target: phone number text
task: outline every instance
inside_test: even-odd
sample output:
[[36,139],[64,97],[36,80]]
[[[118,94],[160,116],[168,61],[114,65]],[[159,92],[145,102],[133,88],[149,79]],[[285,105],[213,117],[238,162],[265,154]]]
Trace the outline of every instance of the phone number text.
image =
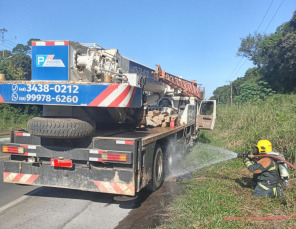
[[58,103],[76,103],[78,102],[78,98],[77,96],[73,96],[69,95],[68,96],[64,95],[56,95],[55,97],[47,94],[48,95],[42,94],[36,94],[38,95],[32,94],[27,94],[26,97],[20,97],[19,100],[28,101],[33,101],[31,102],[37,101],[35,102],[43,101],[50,102],[54,101]]
[[41,84],[29,84],[24,87],[20,85],[18,89],[17,88],[13,88],[13,90],[31,92],[43,92],[47,93],[48,92],[53,91],[56,93],[79,93],[79,86],[77,85],[67,85],[59,84],[55,85]]

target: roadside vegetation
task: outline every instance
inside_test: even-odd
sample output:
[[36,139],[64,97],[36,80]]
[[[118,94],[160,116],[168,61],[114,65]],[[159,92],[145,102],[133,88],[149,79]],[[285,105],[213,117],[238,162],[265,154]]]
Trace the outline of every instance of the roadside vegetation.
[[41,115],[42,109],[41,111],[41,106],[23,105],[16,105],[0,104],[0,133],[9,132],[13,130],[24,129],[26,129],[28,120],[34,117],[39,116]]
[[[295,162],[295,154],[296,141],[295,134],[296,112],[296,95],[273,95],[265,101],[258,101],[254,103],[247,103],[242,106],[218,106],[216,125],[214,131],[202,131],[195,146],[187,159],[188,164],[198,164],[192,180],[182,182],[183,186],[180,196],[169,206],[169,220],[160,228],[204,228],[207,224],[207,228],[285,228],[296,225],[296,218],[281,220],[265,221],[247,220],[226,222],[222,219],[230,217],[275,216],[288,215],[296,213],[296,171],[290,171],[290,178],[289,185],[285,190],[283,199],[256,198],[251,195],[256,184],[251,180],[252,175],[243,164],[242,159],[234,159],[201,168],[203,164],[207,165],[214,161],[223,160],[223,148],[240,154],[252,149],[259,139],[269,139],[273,144],[274,150],[283,153],[290,162]],[[218,146],[222,151],[218,152],[216,147],[211,150],[211,146]]]
[[[270,34],[256,33],[250,33],[241,39],[241,44],[238,48],[237,56],[243,58],[243,57],[253,62],[254,67],[249,69],[245,74],[245,76],[238,78],[232,82],[234,102],[237,104],[241,104],[246,101],[262,99],[263,100],[268,96],[275,93],[279,93],[283,94],[290,93],[295,93],[296,83],[296,69],[295,65],[296,55],[296,11],[293,12],[292,18],[288,21],[277,27],[276,31]],[[229,85],[225,85],[217,88],[213,93],[212,99],[217,99],[218,102],[222,104],[230,104],[230,99],[231,89]],[[236,75],[236,73],[230,75],[228,80],[232,80]]]
[[[41,40],[32,38],[25,44],[17,44],[11,51],[7,50],[4,51],[4,59],[3,56],[3,52],[0,52],[0,73],[4,73],[6,80],[31,80],[31,44],[33,40]],[[22,129],[27,129],[27,121],[33,117],[40,116],[42,111],[40,106],[28,105],[16,104],[18,105],[0,104],[0,133],[9,132],[13,130]]]
[[[248,70],[243,78],[239,78],[232,82],[234,103],[230,106],[231,89],[229,85],[218,87],[213,93],[212,99],[216,99],[218,104],[216,125],[214,131],[201,131],[196,145],[188,157],[185,163],[196,165],[193,174],[193,179],[181,182],[180,196],[167,208],[170,216],[160,228],[295,228],[296,218],[264,221],[257,220],[223,221],[224,218],[235,217],[253,217],[280,216],[296,214],[296,172],[290,170],[289,186],[285,188],[283,199],[253,197],[252,192],[256,185],[251,179],[252,175],[243,164],[242,159],[230,159],[226,156],[224,162],[208,165],[212,162],[219,162],[224,156],[215,150],[211,150],[210,147],[232,151],[236,153],[244,153],[248,151],[253,151],[255,145],[259,139],[269,139],[273,145],[273,150],[284,154],[286,159],[296,165],[296,97],[295,93],[296,83],[296,70],[295,65],[296,55],[296,10],[290,21],[282,24],[271,34],[253,33],[241,39],[241,44],[238,49],[237,56],[245,57],[254,63],[254,67]],[[208,147],[202,147],[204,143]]]

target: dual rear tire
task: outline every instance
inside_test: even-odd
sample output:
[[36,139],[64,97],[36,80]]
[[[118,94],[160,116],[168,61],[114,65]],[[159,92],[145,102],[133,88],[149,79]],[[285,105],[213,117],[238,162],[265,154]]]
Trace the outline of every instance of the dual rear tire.
[[153,158],[152,171],[152,177],[151,179],[145,188],[146,190],[151,191],[155,191],[160,188],[164,181],[164,177],[165,173],[164,172],[164,159],[163,152],[160,146],[158,145],[156,145],[154,154]]

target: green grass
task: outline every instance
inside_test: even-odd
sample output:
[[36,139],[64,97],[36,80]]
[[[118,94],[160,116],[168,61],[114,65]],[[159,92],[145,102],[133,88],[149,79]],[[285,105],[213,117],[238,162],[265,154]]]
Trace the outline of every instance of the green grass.
[[169,206],[170,218],[159,228],[199,228],[207,226],[207,228],[282,228],[285,226],[291,226],[296,224],[296,219],[283,220],[277,221],[256,221],[254,220],[234,221],[223,222],[223,218],[234,217],[268,216],[279,215],[288,215],[296,212],[295,199],[296,201],[296,178],[291,178],[290,185],[285,191],[285,195],[284,199],[256,198],[252,196],[252,191],[255,185],[251,179],[251,175],[247,170],[240,159],[233,159],[201,169],[195,172],[194,179],[188,181],[182,182],[185,186],[181,192],[183,193]]
[[[182,183],[186,186],[180,190],[180,195],[169,207],[168,211],[171,217],[159,228],[258,228],[283,228],[296,225],[296,218],[272,221],[263,221],[249,220],[224,222],[223,218],[239,216],[249,217],[254,216],[273,216],[288,215],[296,213],[296,171],[290,171],[290,178],[289,185],[284,192],[284,199],[259,198],[252,195],[255,184],[251,179],[252,175],[243,164],[241,159],[233,159],[202,168],[194,172],[194,179]],[[258,101],[254,103],[248,103],[241,106],[218,106],[216,123],[214,131],[201,131],[197,144],[185,161],[189,165],[196,166],[201,164],[206,165],[213,161],[218,161],[223,158],[223,151],[218,151],[219,147],[238,153],[242,153],[253,150],[258,140],[267,139],[272,142],[274,151],[283,153],[289,161],[295,163],[296,135],[296,95],[273,95],[265,101]]]
[[275,95],[270,97],[265,101],[259,101],[255,103],[248,103],[241,106],[233,105],[232,107],[228,106],[218,106],[216,123],[214,131],[207,133],[207,137],[212,144],[219,142],[220,146],[241,153],[252,150],[257,141],[261,139],[267,139],[272,142],[274,150],[283,153],[290,161],[295,162],[296,138],[296,95]]

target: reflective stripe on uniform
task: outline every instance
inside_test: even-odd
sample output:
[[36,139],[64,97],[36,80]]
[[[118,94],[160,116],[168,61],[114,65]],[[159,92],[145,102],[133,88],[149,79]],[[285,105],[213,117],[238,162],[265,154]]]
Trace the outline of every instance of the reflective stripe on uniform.
[[259,182],[258,181],[258,185],[264,189],[265,190],[269,190],[269,188],[265,186]]
[[272,171],[276,169],[276,166],[274,166],[272,167],[267,171]]
[[248,161],[244,164],[248,167],[252,165],[252,162],[250,161]]
[[276,188],[275,186],[273,189],[274,196],[277,197],[277,193]]

